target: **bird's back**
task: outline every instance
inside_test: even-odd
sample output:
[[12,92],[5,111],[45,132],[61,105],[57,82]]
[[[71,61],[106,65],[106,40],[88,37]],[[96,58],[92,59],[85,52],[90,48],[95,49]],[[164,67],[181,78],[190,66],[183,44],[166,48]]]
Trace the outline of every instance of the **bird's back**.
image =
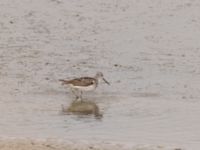
[[70,80],[62,80],[64,79],[58,80],[62,82],[62,84],[70,84],[74,86],[89,86],[97,82],[98,81],[94,78],[88,77],[80,77],[82,78],[78,78]]

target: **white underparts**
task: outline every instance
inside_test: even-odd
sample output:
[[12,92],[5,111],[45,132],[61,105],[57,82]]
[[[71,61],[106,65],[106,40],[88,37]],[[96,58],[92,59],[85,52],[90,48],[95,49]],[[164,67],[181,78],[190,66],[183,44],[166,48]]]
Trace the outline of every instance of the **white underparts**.
[[94,84],[93,84],[89,86],[75,86],[71,84],[69,84],[71,88],[83,91],[92,91],[96,89],[96,85]]

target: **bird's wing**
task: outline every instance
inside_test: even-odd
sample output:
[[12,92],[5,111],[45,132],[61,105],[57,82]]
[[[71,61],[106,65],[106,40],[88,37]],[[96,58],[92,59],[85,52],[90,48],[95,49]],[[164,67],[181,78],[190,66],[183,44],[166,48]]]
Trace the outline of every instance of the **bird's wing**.
[[88,86],[94,83],[95,82],[93,78],[87,77],[80,77],[82,78],[78,78],[70,80],[59,80],[63,82],[63,84],[71,84],[75,86]]

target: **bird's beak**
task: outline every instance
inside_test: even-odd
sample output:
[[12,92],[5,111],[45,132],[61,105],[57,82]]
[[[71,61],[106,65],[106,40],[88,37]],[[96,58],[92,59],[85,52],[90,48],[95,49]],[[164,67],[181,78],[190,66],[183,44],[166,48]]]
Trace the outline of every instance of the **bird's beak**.
[[103,80],[106,84],[110,85],[110,84],[104,77]]

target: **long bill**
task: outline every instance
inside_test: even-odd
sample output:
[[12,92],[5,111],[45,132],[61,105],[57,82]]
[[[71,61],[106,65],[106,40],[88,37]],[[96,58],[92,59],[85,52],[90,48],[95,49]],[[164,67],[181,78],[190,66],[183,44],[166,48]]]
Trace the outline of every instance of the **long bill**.
[[110,84],[104,77],[103,80],[106,84],[110,85]]

